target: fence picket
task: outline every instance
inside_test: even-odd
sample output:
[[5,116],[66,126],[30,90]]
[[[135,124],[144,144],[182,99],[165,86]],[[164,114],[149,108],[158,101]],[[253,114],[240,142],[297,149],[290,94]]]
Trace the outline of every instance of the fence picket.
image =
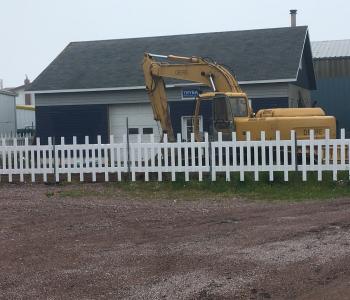
[[254,143],[253,147],[254,159],[254,164],[255,168],[254,173],[254,180],[257,181],[259,180],[259,154],[258,147],[261,143],[257,144],[259,143]]
[[169,172],[169,165],[168,148],[168,137],[165,133],[164,138],[163,144],[164,148],[164,170],[165,172]]
[[268,155],[269,159],[268,163],[269,173],[269,180],[272,181],[274,180],[274,175],[273,170],[274,166],[273,149],[273,144],[269,143],[268,146]]
[[263,170],[265,170],[267,169],[266,158],[266,146],[265,137],[265,133],[263,130],[260,134],[261,148],[262,157],[261,158],[261,166]]
[[246,134],[246,144],[245,142],[246,147],[247,155],[246,153],[247,161],[247,169],[250,170],[252,165],[251,162],[251,133],[248,131]]
[[12,152],[10,147],[8,147],[7,150],[7,157],[8,161],[7,165],[8,173],[8,178],[9,182],[12,182]]
[[344,144],[345,138],[345,129],[341,129],[341,136],[340,140],[341,140],[340,148],[341,162],[340,160],[341,165],[345,165],[345,142]]
[[94,146],[97,148],[97,151],[95,149],[95,154],[97,153],[97,168],[95,165],[97,173],[101,173],[102,171],[102,146],[101,137],[99,134],[97,137],[97,145]]
[[162,150],[161,152],[162,148],[162,145],[160,144],[154,144],[157,145],[157,161],[158,177],[158,181],[162,181]]
[[211,179],[212,181],[216,181],[216,165],[217,161],[216,156],[216,143],[214,142],[212,143],[211,144],[211,159],[209,163],[211,164]]
[[184,143],[184,154],[185,162],[184,160],[185,176],[185,181],[189,181],[189,160],[188,149],[189,151],[188,147],[188,143],[186,143],[188,142]]
[[65,153],[64,151],[64,155],[66,153],[67,155],[66,160],[66,164],[67,168],[66,166],[67,177],[67,181],[70,182],[72,181],[71,176],[71,171],[72,167],[71,160],[71,150],[69,149],[67,149]]
[[[200,182],[203,181],[203,172],[202,168],[203,160],[203,150],[202,146],[199,146],[198,149],[198,164],[199,170],[198,175],[198,179]],[[205,142],[206,144],[206,139]]]
[[145,148],[144,147],[144,152],[145,160],[144,158],[145,168],[145,181],[148,182],[149,180],[149,148],[147,144]]
[[80,146],[79,151],[79,178],[80,182],[83,182],[84,180],[84,150],[83,146]]
[[176,141],[177,149],[177,166],[176,164],[177,168],[175,169],[182,169],[183,166],[182,161],[183,163],[182,158],[182,148],[183,150],[181,139],[181,134],[178,133],[177,136],[177,143]]
[[323,166],[322,162],[323,156],[323,148],[321,143],[318,143],[317,148],[317,173],[318,181],[321,181],[322,179],[322,170]]
[[191,133],[190,140],[191,159],[191,165],[190,170],[193,172],[195,170],[196,162],[195,156],[196,152],[196,145],[194,137],[194,133]]
[[32,146],[30,149],[30,161],[31,177],[31,181],[34,182],[35,182],[35,166],[36,168],[35,161],[35,150]]
[[244,181],[245,178],[244,177],[245,174],[244,173],[245,162],[244,157],[244,149],[243,145],[244,145],[243,143],[241,147],[239,147],[240,152],[239,150],[239,155],[240,153],[239,161],[240,177],[240,181]]
[[171,180],[174,181],[176,180],[176,173],[175,169],[176,171],[175,156],[175,144],[171,144],[170,154],[171,156]]
[[333,156],[332,162],[333,176],[333,180],[336,181],[337,179],[337,172],[338,156],[337,145],[335,141],[334,140],[332,144]]

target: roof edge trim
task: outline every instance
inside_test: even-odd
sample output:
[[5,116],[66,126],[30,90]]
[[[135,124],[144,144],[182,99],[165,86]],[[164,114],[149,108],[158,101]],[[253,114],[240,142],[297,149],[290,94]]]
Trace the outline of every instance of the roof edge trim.
[[[137,90],[141,90],[147,88],[144,86],[132,86],[128,87],[120,87],[102,88],[80,89],[71,89],[49,90],[29,90],[25,91],[25,94],[41,94],[64,93],[88,92],[113,91],[120,91]],[[239,81],[238,83],[243,85],[250,84],[255,84],[276,83],[280,83],[293,82],[297,80],[297,78],[289,78],[287,79],[264,80],[248,81]],[[203,84],[195,83],[183,83],[181,84],[170,84],[166,85],[167,88],[171,88],[187,86],[198,86]]]
[[[297,68],[296,78],[298,78],[300,70],[301,70],[303,56],[305,48],[306,40],[308,36],[308,28],[305,32],[305,35],[302,49],[301,54],[299,61],[298,70]],[[313,56],[312,51],[311,45],[310,44],[311,51],[311,55]]]

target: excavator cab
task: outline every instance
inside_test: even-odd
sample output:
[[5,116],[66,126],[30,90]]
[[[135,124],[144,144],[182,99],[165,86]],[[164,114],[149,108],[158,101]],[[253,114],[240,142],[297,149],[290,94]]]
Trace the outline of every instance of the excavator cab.
[[[249,105],[249,102],[245,94],[237,93],[213,93],[211,92],[202,94],[197,98],[195,116],[194,121],[194,125],[196,125],[199,118],[200,108],[200,102],[204,100],[212,100],[212,126],[211,135],[216,140],[218,132],[222,132],[223,140],[231,140],[231,134],[235,129],[235,118],[248,117],[251,113],[251,109]],[[198,138],[198,131],[197,126],[194,126],[194,131]]]

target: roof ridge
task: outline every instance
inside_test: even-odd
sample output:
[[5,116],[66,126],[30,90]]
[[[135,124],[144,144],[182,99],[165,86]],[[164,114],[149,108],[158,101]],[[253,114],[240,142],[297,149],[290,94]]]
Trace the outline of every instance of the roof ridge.
[[288,29],[295,30],[295,28],[303,28],[307,29],[309,27],[306,25],[300,25],[302,26],[289,27],[291,26],[281,27],[260,28],[252,29],[235,30],[219,31],[208,32],[186,33],[176,34],[164,35],[142,36],[136,37],[114,38],[109,39],[91,40],[76,41],[72,41],[68,44],[75,44],[82,43],[111,41],[132,40],[142,39],[149,38],[160,38],[173,37],[190,36],[206,34],[211,34],[232,33],[258,31],[264,31],[282,29]]

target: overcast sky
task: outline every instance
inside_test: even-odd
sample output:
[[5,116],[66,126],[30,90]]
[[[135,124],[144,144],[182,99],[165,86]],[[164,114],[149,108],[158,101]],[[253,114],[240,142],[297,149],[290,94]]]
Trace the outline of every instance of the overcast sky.
[[3,79],[5,87],[22,85],[26,73],[32,81],[63,49],[71,41],[93,40],[180,34],[204,32],[240,30],[262,28],[284,27],[290,25],[289,9],[298,9],[297,25],[309,25],[311,41],[342,39],[350,39],[350,0],[335,0],[331,1],[319,0],[246,0],[242,1],[232,0],[80,0],[0,0],[0,79]]

